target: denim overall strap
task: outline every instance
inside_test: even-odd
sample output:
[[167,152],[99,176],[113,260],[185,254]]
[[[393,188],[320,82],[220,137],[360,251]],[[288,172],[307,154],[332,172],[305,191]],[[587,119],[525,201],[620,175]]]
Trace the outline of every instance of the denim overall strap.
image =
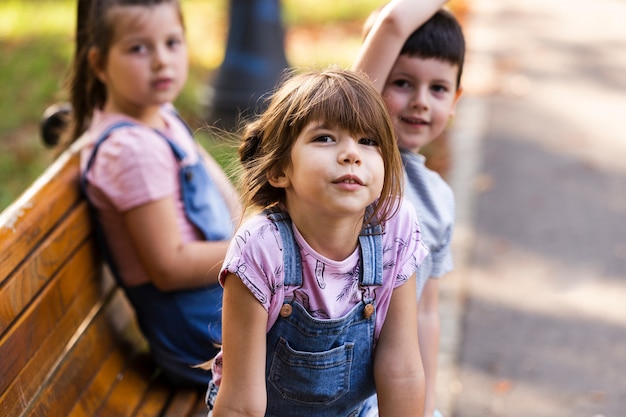
[[368,226],[359,236],[359,240],[361,255],[361,260],[362,272],[360,278],[360,284],[363,286],[378,286],[382,285],[383,258],[382,241],[382,228],[379,224],[374,226]]
[[176,158],[179,163],[183,161],[186,156],[186,154],[184,150],[178,145],[172,141],[166,136],[160,132],[155,130],[156,134],[157,133],[167,142]]
[[[383,258],[382,237],[382,228],[380,224],[367,224],[360,233],[359,238],[361,261],[361,271],[360,284],[363,286],[378,286],[382,285]],[[366,208],[366,218],[371,218],[374,209],[371,205]]]
[[[378,286],[382,285],[382,272],[383,266],[382,257],[383,253],[382,248],[382,229],[380,225],[368,225],[359,236],[360,251],[361,255],[360,284],[363,286]],[[294,250],[297,246],[293,232],[289,214],[274,207],[264,211],[268,218],[273,221],[280,233],[283,246],[284,272],[284,285],[295,286],[302,286],[302,265],[300,251]]]
[[80,183],[81,192],[88,202],[89,211],[96,233],[96,238],[104,260],[107,263],[112,274],[119,286],[125,287],[118,270],[113,260],[105,238],[101,223],[98,221],[96,209],[89,201],[87,197],[87,174],[93,164],[98,150],[100,146],[110,135],[113,130],[123,127],[127,127],[134,126],[134,124],[129,122],[119,122],[108,127],[97,140],[95,144],[85,169],[81,176]]
[[86,191],[87,179],[87,173],[90,169],[95,159],[98,150],[100,146],[110,135],[113,131],[119,128],[135,126],[135,124],[130,122],[118,122],[108,127],[100,136],[95,143],[94,148],[87,163],[85,170],[81,178],[81,189],[84,193]]
[[[184,207],[187,218],[192,223],[201,231],[205,239],[209,241],[224,240],[230,238],[233,232],[230,212],[220,193],[202,162],[202,156],[198,152],[198,160],[195,164],[187,165],[180,164],[179,173],[179,179]],[[155,130],[169,145],[179,163],[187,156],[182,148],[162,133]]]
[[[112,256],[107,244],[102,226],[97,217],[97,212],[91,203],[88,203],[89,209],[96,231],[97,240],[104,259],[112,273],[118,284],[125,288],[117,267],[113,260]],[[95,143],[94,148],[89,158],[84,171],[81,176],[80,185],[81,191],[86,198],[87,196],[87,175],[95,160],[100,147],[109,137],[113,131],[120,128],[138,126],[134,122],[122,121],[111,125],[99,136]],[[180,162],[185,155],[184,151],[177,146],[172,146],[172,143],[166,138],[177,160]]]
[[302,287],[302,263],[300,251],[295,239],[293,232],[291,220],[288,214],[276,208],[271,208],[264,211],[267,216],[279,230],[281,236],[284,268],[284,286],[291,286]]

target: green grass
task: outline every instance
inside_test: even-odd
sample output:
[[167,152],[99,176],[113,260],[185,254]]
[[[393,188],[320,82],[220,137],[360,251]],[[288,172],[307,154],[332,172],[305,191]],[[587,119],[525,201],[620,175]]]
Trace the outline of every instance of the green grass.
[[[13,200],[50,164],[59,151],[46,148],[42,143],[39,134],[39,123],[44,109],[50,105],[67,100],[64,83],[73,52],[73,36],[76,0],[0,0],[0,78],[2,85],[0,106],[0,211]],[[282,8],[286,39],[285,51],[290,65],[298,67],[320,67],[335,63],[345,67],[349,66],[360,44],[360,26],[370,11],[387,1],[385,0],[279,0]],[[197,128],[201,125],[204,110],[201,104],[202,93],[209,83],[212,72],[218,68],[223,58],[228,26],[228,0],[183,0],[191,62],[189,80],[176,103],[182,115]],[[199,140],[225,164],[232,153],[231,147],[215,146],[221,142],[204,135]]]

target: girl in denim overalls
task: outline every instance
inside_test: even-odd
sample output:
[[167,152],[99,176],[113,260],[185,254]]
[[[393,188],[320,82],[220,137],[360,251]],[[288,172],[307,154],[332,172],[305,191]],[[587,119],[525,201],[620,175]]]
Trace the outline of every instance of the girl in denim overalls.
[[399,198],[403,172],[389,119],[380,96],[369,81],[350,71],[332,69],[293,76],[273,96],[266,111],[248,127],[240,148],[242,193],[250,215],[235,234],[219,277],[224,289],[222,349],[213,363],[213,377],[206,396],[213,417],[234,415],[259,416],[357,416],[365,413],[365,399],[377,392],[381,416],[419,416],[423,413],[424,377],[419,357],[415,271],[427,252],[421,242],[415,212]]
[[238,196],[217,163],[201,150],[171,104],[185,83],[188,69],[185,35],[180,6],[177,0],[80,0],[78,12],[77,47],[71,86],[73,114],[75,121],[72,137],[85,142],[81,155],[82,186],[92,207],[103,252],[116,279],[124,289],[136,313],[141,330],[148,340],[151,353],[164,371],[177,384],[207,387],[211,371],[194,367],[214,357],[221,342],[221,314],[222,288],[217,282],[217,275],[234,229],[232,220],[239,217]]

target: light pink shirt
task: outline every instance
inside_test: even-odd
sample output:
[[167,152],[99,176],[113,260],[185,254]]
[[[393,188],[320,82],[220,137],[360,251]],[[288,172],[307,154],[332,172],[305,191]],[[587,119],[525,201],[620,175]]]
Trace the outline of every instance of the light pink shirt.
[[[129,210],[170,196],[174,198],[178,224],[184,242],[202,240],[202,235],[186,218],[180,194],[180,186],[178,178],[179,165],[168,143],[159,135],[150,128],[143,126],[117,128],[99,148],[95,161],[87,174],[89,199],[95,206],[104,229],[108,245],[120,274],[128,286],[132,286],[150,281],[148,275],[140,262],[123,221],[122,214]],[[184,164],[196,162],[198,157],[196,145],[186,128],[177,117],[164,108],[161,114],[167,125],[163,133],[184,150],[187,155]],[[88,159],[92,153],[95,142],[108,127],[120,121],[138,122],[119,114],[115,114],[96,111],[90,128],[86,133],[89,137],[89,143],[81,150],[81,171],[84,171]]]
[[[360,256],[358,248],[344,260],[336,261],[327,258],[314,251],[303,238],[294,225],[293,230],[301,252],[303,268],[303,284],[301,288],[283,287],[284,275],[282,246],[280,233],[265,215],[258,215],[250,218],[241,226],[229,248],[220,277],[222,284],[229,272],[238,276],[268,312],[267,331],[275,324],[286,294],[292,296],[302,304],[312,316],[321,319],[335,319],[345,316],[363,297],[358,285]],[[397,214],[386,223],[382,237],[383,251],[383,284],[379,287],[370,287],[374,294],[376,309],[375,339],[378,338],[385,320],[393,290],[407,281],[427,254],[428,250],[422,243],[414,207],[403,202]],[[213,366],[214,382],[219,385],[221,370],[221,351]]]

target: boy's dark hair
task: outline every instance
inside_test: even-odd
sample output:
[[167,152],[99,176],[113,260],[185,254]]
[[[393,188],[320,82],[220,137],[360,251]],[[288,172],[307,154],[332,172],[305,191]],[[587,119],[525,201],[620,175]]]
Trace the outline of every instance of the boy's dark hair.
[[463,67],[465,51],[465,42],[463,33],[459,23],[452,13],[444,9],[441,9],[410,35],[404,44],[399,55],[404,55],[413,56],[426,59],[431,58],[438,59],[458,66],[457,83],[457,89],[459,88]]

